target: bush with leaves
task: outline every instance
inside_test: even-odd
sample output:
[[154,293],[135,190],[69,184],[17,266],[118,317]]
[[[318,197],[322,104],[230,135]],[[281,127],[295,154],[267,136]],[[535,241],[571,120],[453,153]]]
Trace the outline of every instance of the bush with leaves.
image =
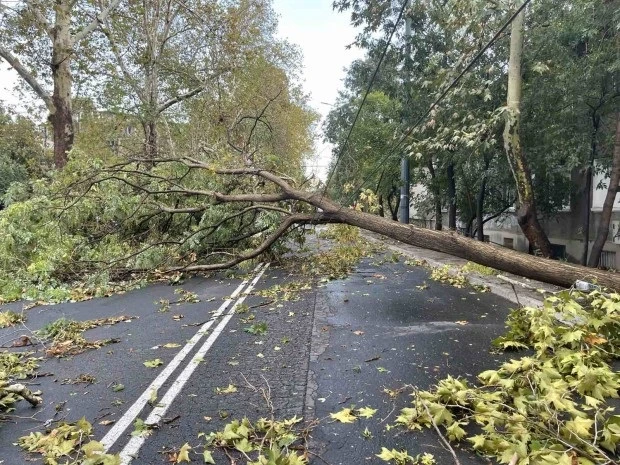
[[519,464],[536,465],[600,465],[617,463],[617,453],[620,442],[620,415],[616,414],[609,400],[618,398],[620,375],[613,367],[619,353],[620,331],[620,295],[596,291],[587,294],[576,291],[565,291],[546,299],[540,308],[525,308],[514,310],[508,321],[508,333],[494,342],[502,349],[527,349],[531,351],[528,355],[502,363],[498,369],[484,371],[478,375],[479,385],[472,385],[464,379],[448,377],[440,381],[433,390],[416,392],[411,406],[403,409],[396,422],[411,430],[432,427],[442,428],[448,440],[467,443],[482,455],[495,457],[501,463],[509,463],[516,457]]

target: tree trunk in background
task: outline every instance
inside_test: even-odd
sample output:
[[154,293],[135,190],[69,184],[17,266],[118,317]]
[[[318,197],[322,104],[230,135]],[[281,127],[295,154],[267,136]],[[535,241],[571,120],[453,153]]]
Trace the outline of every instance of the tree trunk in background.
[[486,187],[486,175],[482,178],[482,183],[477,197],[476,208],[477,232],[477,238],[480,242],[484,241],[484,217],[483,219],[484,211],[484,202]]
[[64,0],[56,3],[56,19],[53,31],[53,45],[51,67],[53,83],[53,92],[52,96],[53,108],[50,114],[49,119],[53,128],[54,150],[54,160],[56,168],[62,168],[67,164],[68,154],[72,147],[74,140],[74,133],[72,109],[72,79],[70,65],[73,51],[73,47],[70,29],[71,17],[69,1]]
[[592,202],[592,188],[593,166],[596,157],[597,145],[597,136],[600,123],[600,117],[595,110],[592,115],[592,124],[591,151],[589,161],[586,171],[586,184],[585,188],[586,208],[584,215],[583,229],[584,233],[584,244],[581,261],[582,265],[586,266],[588,262],[588,258],[590,235],[591,206]]
[[484,241],[484,203],[486,191],[486,186],[488,174],[488,171],[491,160],[488,156],[484,155],[484,172],[481,184],[476,201],[476,214],[477,226],[476,230],[477,234],[477,239],[482,242]]
[[456,220],[457,211],[456,198],[456,183],[455,179],[454,166],[453,162],[450,162],[447,167],[448,193],[448,226],[450,230],[455,231],[457,227]]
[[433,196],[433,200],[435,209],[435,230],[442,231],[442,212],[441,195],[440,188],[437,184],[436,174],[434,169],[433,162],[431,157],[429,157],[427,166],[429,170],[431,177],[431,184]]
[[612,163],[611,174],[606,196],[604,203],[600,221],[588,263],[589,267],[597,267],[599,263],[602,250],[609,233],[609,226],[612,212],[620,181],[620,112],[616,114],[616,128],[615,139]]
[[521,65],[523,46],[523,30],[525,15],[525,9],[516,17],[511,26],[510,59],[509,64],[506,121],[504,132],[504,145],[507,156],[516,184],[518,199],[518,204],[516,213],[518,223],[529,242],[543,257],[550,257],[552,253],[551,246],[546,234],[539,223],[535,202],[531,175],[527,161],[521,146],[520,135],[520,110],[522,86]]
[[158,135],[156,123],[155,121],[149,121],[143,123],[144,136],[144,155],[145,159],[150,160],[154,160],[158,155]]

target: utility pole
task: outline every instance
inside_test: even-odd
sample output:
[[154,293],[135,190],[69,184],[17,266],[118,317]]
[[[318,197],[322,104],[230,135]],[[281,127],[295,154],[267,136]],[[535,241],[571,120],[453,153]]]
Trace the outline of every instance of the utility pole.
[[[402,121],[406,125],[411,122],[409,120],[410,111],[409,107],[410,103],[410,98],[409,85],[411,77],[412,60],[411,59],[411,17],[405,13],[405,57],[403,82],[403,86],[405,97],[403,100]],[[400,205],[400,223],[409,223],[409,217],[410,201],[409,197],[410,185],[410,173],[409,157],[407,153],[404,153],[401,160],[401,182]]]

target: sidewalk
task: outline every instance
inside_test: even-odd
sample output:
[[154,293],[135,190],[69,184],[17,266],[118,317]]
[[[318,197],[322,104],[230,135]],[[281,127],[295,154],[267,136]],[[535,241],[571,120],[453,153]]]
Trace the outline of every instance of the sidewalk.
[[[518,305],[531,306],[539,306],[546,295],[560,291],[562,288],[508,273],[498,271],[497,275],[482,275],[475,272],[468,272],[467,277],[472,284],[487,286],[492,293],[508,300]],[[467,260],[443,253],[417,247],[399,242],[381,235],[362,230],[362,235],[368,240],[379,243],[394,251],[418,260],[424,260],[432,267],[441,267],[447,265],[460,269],[469,262]]]

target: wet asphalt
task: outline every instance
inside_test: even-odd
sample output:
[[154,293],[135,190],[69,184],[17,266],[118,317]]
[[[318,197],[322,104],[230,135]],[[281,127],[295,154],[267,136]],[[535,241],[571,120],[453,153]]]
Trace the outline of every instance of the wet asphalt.
[[[453,462],[449,453],[441,447],[434,431],[410,432],[387,428],[410,399],[411,386],[424,390],[448,374],[474,379],[478,372],[496,366],[500,356],[491,353],[490,341],[502,333],[506,316],[513,304],[492,294],[477,292],[470,288],[460,289],[430,280],[427,269],[389,260],[381,255],[363,260],[346,279],[316,284],[312,290],[302,292],[298,300],[274,302],[255,293],[246,299],[247,311],[234,315],[167,412],[164,421],[152,432],[132,464],[165,464],[185,442],[193,447],[192,459],[201,462],[202,441],[197,434],[217,430],[232,419],[303,416],[306,421],[321,419],[310,435],[311,463],[348,464],[385,463],[375,456],[384,447],[408,450],[411,455],[426,452],[434,454],[439,464]],[[35,457],[24,454],[13,443],[22,435],[44,428],[43,423],[48,419],[74,421],[84,416],[95,426],[95,439],[101,439],[111,426],[104,423],[117,420],[173,357],[180,348],[162,348],[167,342],[183,345],[242,280],[219,275],[193,279],[176,287],[158,284],[124,294],[78,303],[33,308],[28,311],[27,328],[34,330],[61,316],[81,320],[123,315],[137,317],[128,322],[98,328],[85,332],[88,339],[117,338],[120,342],[71,357],[43,359],[40,371],[51,375],[32,380],[31,388],[43,390],[44,404],[37,410],[21,402],[13,415],[20,417],[0,426],[0,463],[8,465],[31,463]],[[376,416],[347,425],[331,421],[329,414],[351,406],[378,408]],[[292,273],[271,267],[256,285],[256,291],[300,279]],[[178,287],[197,293],[201,302],[172,304],[169,312],[158,312],[160,299],[176,300]],[[0,330],[0,345],[7,345],[27,330],[19,327]],[[485,464],[491,462],[456,448],[462,464]],[[96,377],[95,384],[62,384],[85,373]],[[250,324],[265,322],[267,333],[255,336],[244,331]],[[117,452],[130,437],[131,427],[110,450]],[[165,365],[147,369],[142,362],[159,357]],[[191,354],[159,392],[165,391],[190,358]],[[222,395],[221,390],[232,383],[238,391]],[[147,405],[138,417],[145,419],[152,407]],[[114,392],[115,382],[125,385],[122,391]],[[225,458],[216,456],[217,463],[229,463]],[[361,437],[367,427],[371,437]],[[385,391],[401,392],[390,397]]]

